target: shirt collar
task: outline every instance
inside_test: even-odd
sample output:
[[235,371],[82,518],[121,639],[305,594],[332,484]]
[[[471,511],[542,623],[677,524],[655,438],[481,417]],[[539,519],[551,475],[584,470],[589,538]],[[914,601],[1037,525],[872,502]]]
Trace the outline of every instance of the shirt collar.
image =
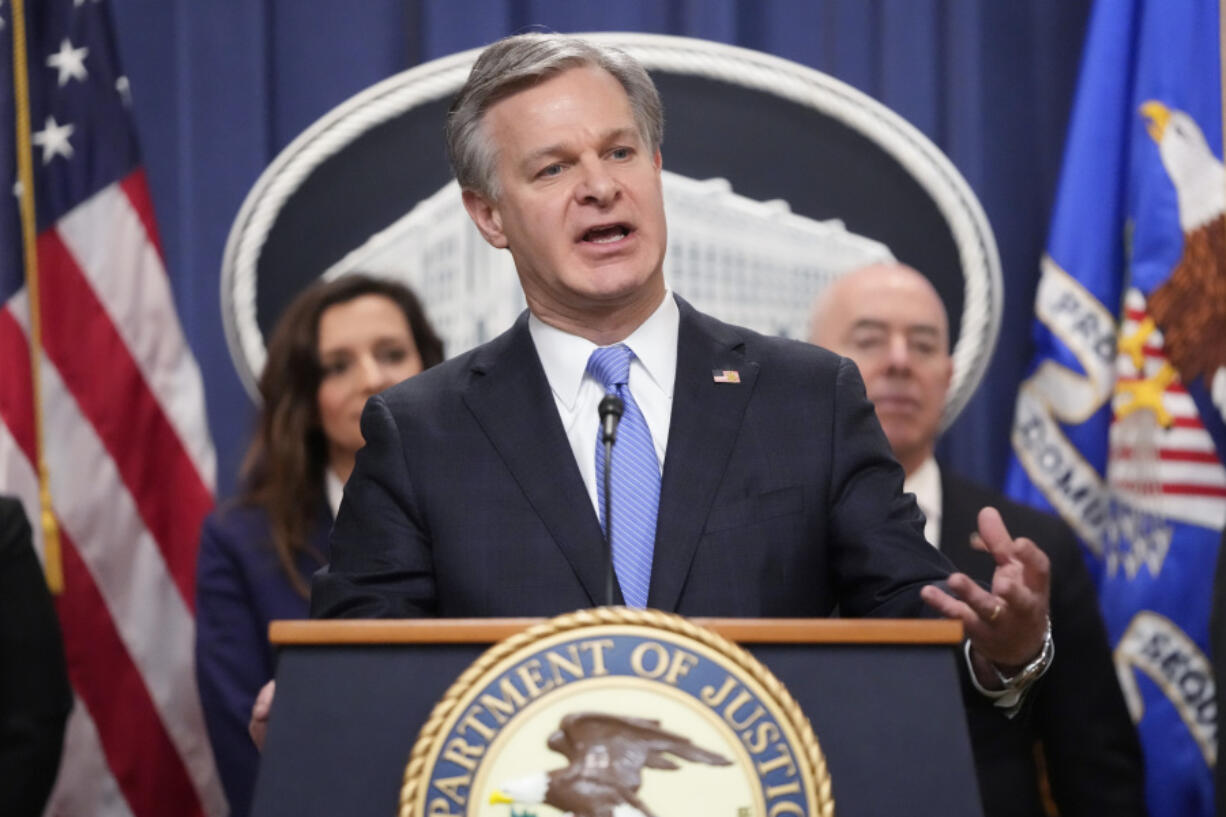
[[339,508],[343,495],[344,485],[337,474],[329,467],[325,465],[324,472],[325,494],[334,520],[338,514]]
[[914,494],[918,505],[928,521],[925,532],[930,542],[939,546],[938,541],[942,511],[942,492],[939,466],[933,456],[928,456],[914,472],[905,478],[904,491]]
[[[551,388],[558,400],[569,409],[574,406],[586,369],[588,359],[597,345],[587,339],[569,333],[545,323],[530,312],[529,330]],[[665,296],[655,311],[623,342],[632,350],[648,375],[664,395],[671,397],[675,379],[679,325],[679,310],[671,291],[666,291]]]

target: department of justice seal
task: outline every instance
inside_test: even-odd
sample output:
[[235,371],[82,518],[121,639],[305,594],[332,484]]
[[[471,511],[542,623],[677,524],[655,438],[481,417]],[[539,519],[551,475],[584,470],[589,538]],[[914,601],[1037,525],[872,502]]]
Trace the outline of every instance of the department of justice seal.
[[807,718],[781,683],[744,649],[675,615],[622,608],[598,608],[557,617],[489,648],[448,690],[422,728],[407,765],[400,803],[400,817],[647,817],[688,814],[735,817],[833,817],[833,799],[825,759]]

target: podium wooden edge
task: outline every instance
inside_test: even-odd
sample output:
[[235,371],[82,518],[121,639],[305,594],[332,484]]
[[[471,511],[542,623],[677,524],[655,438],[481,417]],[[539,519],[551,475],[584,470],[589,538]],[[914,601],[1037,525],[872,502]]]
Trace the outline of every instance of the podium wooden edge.
[[[536,618],[504,618],[496,619],[320,620],[281,620],[270,622],[269,633],[271,643],[278,646],[301,645],[336,645],[495,643],[546,620]],[[908,644],[917,645],[957,645],[963,640],[962,622],[953,620],[878,619],[758,619],[694,618],[693,622],[738,643]]]

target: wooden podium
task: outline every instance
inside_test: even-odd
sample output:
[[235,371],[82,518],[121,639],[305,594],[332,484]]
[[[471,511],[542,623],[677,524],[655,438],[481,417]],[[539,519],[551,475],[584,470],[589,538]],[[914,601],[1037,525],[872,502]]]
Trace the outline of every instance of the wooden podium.
[[[838,817],[910,816],[982,817],[956,667],[962,635],[959,622],[915,620],[695,619],[699,623],[744,646],[785,684],[808,716],[827,759]],[[488,646],[539,622],[535,619],[431,620],[401,621],[285,621],[272,623],[271,638],[280,650],[275,703],[255,792],[252,814],[261,817],[335,815],[391,817],[396,814],[404,770],[420,726],[452,683]]]

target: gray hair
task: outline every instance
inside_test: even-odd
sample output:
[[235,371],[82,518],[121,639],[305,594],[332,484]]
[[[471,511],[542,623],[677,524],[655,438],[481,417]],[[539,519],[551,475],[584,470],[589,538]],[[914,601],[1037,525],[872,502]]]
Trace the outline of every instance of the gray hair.
[[446,140],[450,161],[460,187],[495,198],[499,193],[496,175],[496,148],[483,125],[484,113],[496,102],[574,67],[593,66],[603,69],[620,82],[628,97],[640,135],[653,153],[661,146],[663,135],[663,108],[655,85],[641,64],[621,50],[565,35],[538,32],[514,35],[490,44],[478,57],[465,84],[451,104],[446,122]]

